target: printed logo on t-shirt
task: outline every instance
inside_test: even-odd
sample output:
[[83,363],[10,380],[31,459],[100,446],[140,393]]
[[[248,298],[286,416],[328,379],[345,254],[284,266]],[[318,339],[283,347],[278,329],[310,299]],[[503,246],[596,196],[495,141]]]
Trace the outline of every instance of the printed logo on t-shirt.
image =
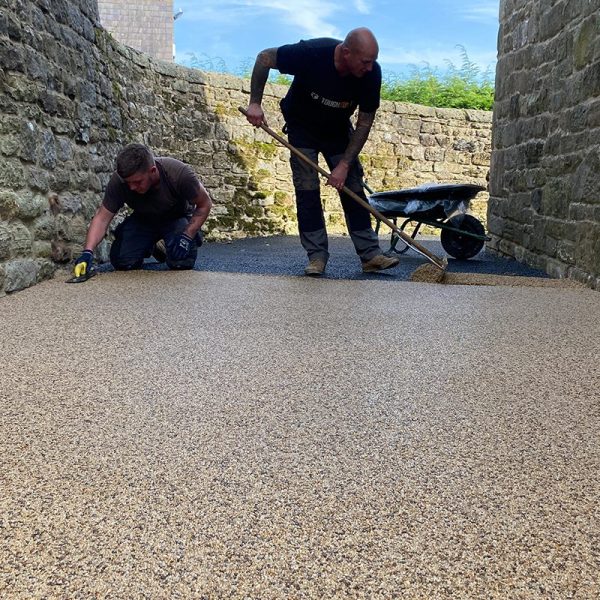
[[328,99],[324,97],[313,91],[310,93],[311,97],[314,101],[318,102],[323,105],[332,108],[347,109],[352,106],[352,102],[348,101],[336,101]]

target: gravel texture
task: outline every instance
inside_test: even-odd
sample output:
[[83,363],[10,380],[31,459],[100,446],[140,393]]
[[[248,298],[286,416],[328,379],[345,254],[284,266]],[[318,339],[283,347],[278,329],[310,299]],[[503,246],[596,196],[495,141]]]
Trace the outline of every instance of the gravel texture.
[[4,357],[0,377],[0,597],[14,599],[49,598],[319,598],[597,598],[600,594],[600,398],[600,301],[593,290],[470,286],[258,276],[228,273],[143,271],[131,273],[102,273],[84,284],[68,285],[57,279],[0,299],[0,332]]

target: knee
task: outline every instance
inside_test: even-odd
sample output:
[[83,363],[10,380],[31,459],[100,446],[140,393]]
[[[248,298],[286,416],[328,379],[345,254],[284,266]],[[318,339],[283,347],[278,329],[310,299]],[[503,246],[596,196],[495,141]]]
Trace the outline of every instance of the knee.
[[294,156],[291,161],[292,173],[292,179],[294,187],[296,191],[312,191],[320,189],[320,184],[318,176],[316,172],[307,166]]
[[115,270],[120,271],[127,271],[132,270],[141,269],[143,264],[143,260],[138,260],[132,261],[115,259],[111,257],[111,264]]
[[309,210],[321,207],[321,198],[319,189],[312,190],[296,189],[296,200],[298,209],[300,210],[305,208]]

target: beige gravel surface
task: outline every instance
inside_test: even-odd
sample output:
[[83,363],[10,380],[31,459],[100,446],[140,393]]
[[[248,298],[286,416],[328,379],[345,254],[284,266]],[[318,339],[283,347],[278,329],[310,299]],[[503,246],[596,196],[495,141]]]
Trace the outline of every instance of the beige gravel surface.
[[0,380],[0,598],[512,598],[598,598],[600,594],[600,374],[600,295],[592,290],[473,286],[284,278],[216,273],[143,272],[103,274],[77,287],[56,279],[0,300],[0,330],[3,357]]

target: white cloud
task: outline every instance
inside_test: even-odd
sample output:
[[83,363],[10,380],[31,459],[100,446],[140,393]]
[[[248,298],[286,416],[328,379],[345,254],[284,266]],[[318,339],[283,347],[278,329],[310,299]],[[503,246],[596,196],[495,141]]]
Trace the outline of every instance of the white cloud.
[[[297,27],[300,31],[302,36],[313,37],[340,37],[340,30],[331,22],[333,16],[342,10],[341,6],[337,3],[325,0],[288,0],[284,3],[280,0],[259,0],[231,1],[205,0],[200,8],[194,0],[182,0],[177,6],[183,8],[185,18],[206,23],[213,22],[225,24],[235,22],[243,22],[260,17],[261,13],[265,15],[278,16],[282,23]],[[355,0],[356,7],[367,10],[366,0]]]
[[483,0],[474,4],[473,3],[460,9],[460,13],[465,20],[487,24],[492,23],[498,23],[499,19],[499,5],[498,0]]
[[354,0],[354,5],[358,13],[363,14],[370,14],[371,10],[369,5],[366,0]]

